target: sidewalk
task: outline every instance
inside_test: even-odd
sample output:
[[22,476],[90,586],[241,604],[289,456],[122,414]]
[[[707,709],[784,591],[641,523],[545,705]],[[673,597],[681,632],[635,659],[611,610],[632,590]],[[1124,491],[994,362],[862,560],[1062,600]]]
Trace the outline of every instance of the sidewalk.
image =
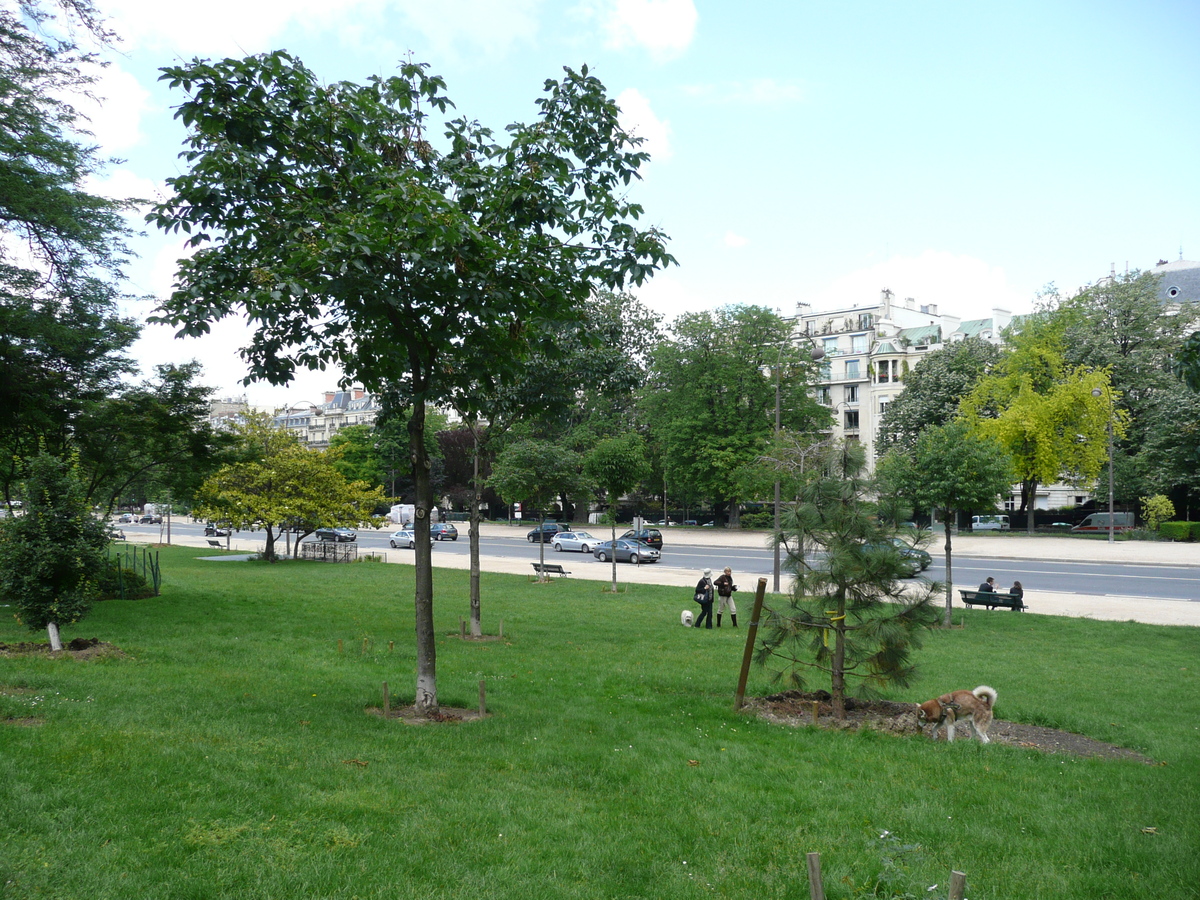
[[[1200,583],[1200,544],[1133,541],[1108,542],[1103,538],[1043,536],[1032,537],[1012,533],[979,535],[963,534],[953,535],[953,553],[997,559],[1116,562],[1137,565],[1180,565],[1197,567],[1196,576]],[[1200,627],[1200,602],[1048,591],[1026,589],[1025,601],[1035,613],[1097,619]],[[727,531],[723,529],[685,530],[663,529],[668,545],[703,547],[767,547],[770,536],[763,532]],[[693,587],[698,576],[695,570],[656,563],[642,566],[618,565],[618,582],[677,586],[685,594]],[[547,545],[547,560],[563,564],[574,578],[610,581],[612,566],[580,554],[556,554]],[[533,576],[529,559],[484,555],[480,561],[483,571]],[[483,524],[481,534],[487,537],[524,537],[527,525]],[[434,567],[469,569],[469,554],[438,554],[435,546]],[[230,548],[237,550],[261,550],[264,541],[234,537]],[[936,556],[941,555],[945,537],[938,533],[927,550]],[[411,553],[388,550],[389,562],[411,562]],[[210,549],[200,537],[186,543]],[[460,541],[467,541],[466,526],[461,526]],[[755,586],[741,585],[747,597]]]

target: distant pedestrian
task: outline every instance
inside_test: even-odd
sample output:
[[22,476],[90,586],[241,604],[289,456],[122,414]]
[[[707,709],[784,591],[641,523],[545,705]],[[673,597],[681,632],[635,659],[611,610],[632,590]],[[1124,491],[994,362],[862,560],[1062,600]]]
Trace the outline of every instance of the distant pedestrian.
[[694,598],[701,608],[701,612],[693,626],[699,628],[703,622],[709,630],[713,627],[712,620],[712,611],[714,588],[710,569],[705,567],[701,578],[696,586]]
[[733,581],[730,567],[725,567],[723,574],[715,580],[714,584],[719,599],[718,603],[716,625],[721,628],[722,615],[727,607],[729,611],[733,627],[737,628],[737,612],[733,594],[737,589]]
[[980,592],[996,592],[995,581],[994,577],[989,576],[984,583],[981,584],[978,590]]

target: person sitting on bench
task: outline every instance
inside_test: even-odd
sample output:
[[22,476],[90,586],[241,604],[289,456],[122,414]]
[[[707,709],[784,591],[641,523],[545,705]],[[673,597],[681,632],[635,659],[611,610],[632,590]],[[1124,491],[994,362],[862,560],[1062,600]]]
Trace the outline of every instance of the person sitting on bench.
[[994,577],[989,576],[985,582],[981,584],[977,591],[981,592],[988,592],[992,593],[996,592]]
[[1017,605],[1023,605],[1023,588],[1020,581],[1015,581],[1009,590],[1009,594],[1013,597]]

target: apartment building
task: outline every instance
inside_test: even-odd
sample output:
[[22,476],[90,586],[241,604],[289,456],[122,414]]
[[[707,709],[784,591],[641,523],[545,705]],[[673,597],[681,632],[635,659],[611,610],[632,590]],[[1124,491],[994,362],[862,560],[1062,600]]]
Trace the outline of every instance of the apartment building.
[[816,312],[807,304],[799,303],[793,320],[797,340],[822,349],[825,355],[816,389],[817,399],[835,410],[834,435],[861,442],[866,447],[868,463],[873,466],[882,415],[888,404],[903,390],[904,379],[926,354],[949,343],[972,335],[999,344],[1001,331],[1012,321],[1011,311],[995,308],[990,318],[967,320],[940,311],[936,304],[920,304],[912,298],[897,300],[892,291],[884,288],[875,304],[858,304]]
[[328,448],[331,437],[343,428],[355,425],[366,425],[373,426],[381,411],[381,406],[373,396],[359,387],[346,391],[325,392],[323,404],[298,404],[277,413],[274,420],[277,426],[296,434],[302,444],[315,449]]

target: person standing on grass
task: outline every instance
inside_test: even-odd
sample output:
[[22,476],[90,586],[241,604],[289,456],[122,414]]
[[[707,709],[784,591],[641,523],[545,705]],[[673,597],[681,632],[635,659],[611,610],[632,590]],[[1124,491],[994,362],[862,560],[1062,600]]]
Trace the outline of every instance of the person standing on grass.
[[714,583],[719,599],[718,603],[716,623],[717,627],[721,627],[722,616],[727,606],[729,611],[733,627],[737,627],[737,614],[735,601],[732,595],[738,588],[734,585],[730,567],[725,567],[723,574],[716,579]]
[[713,628],[712,619],[712,611],[714,587],[711,575],[711,569],[705,567],[701,578],[696,586],[694,599],[701,607],[701,613],[694,623],[694,627],[700,628],[702,622],[706,622],[705,627],[709,629]]

